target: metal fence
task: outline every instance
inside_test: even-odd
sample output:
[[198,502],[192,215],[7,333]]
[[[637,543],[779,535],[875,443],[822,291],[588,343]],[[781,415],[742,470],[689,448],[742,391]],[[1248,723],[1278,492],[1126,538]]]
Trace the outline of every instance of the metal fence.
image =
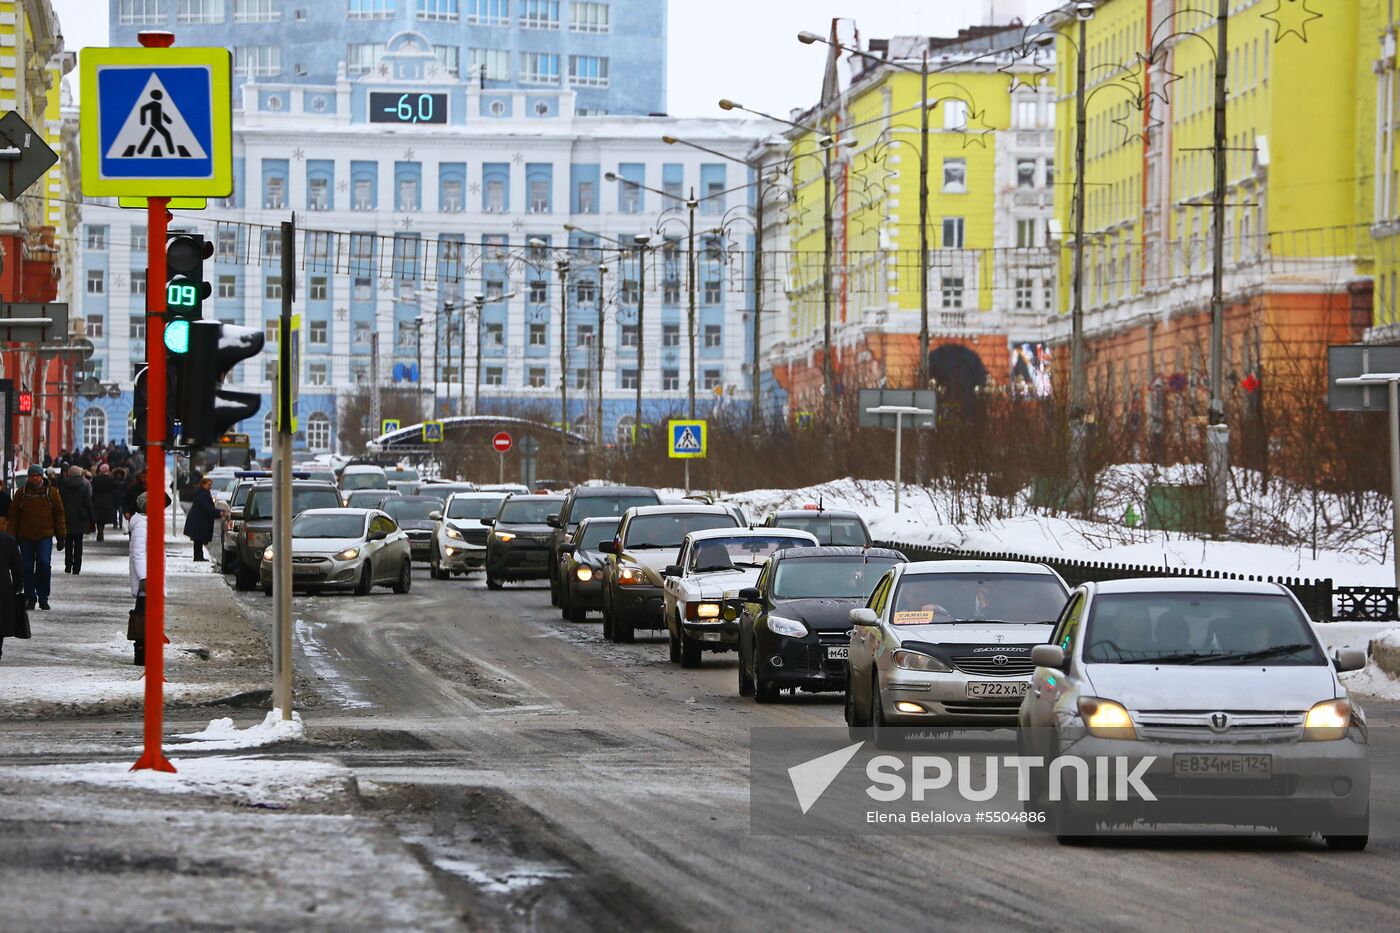
[[879,546],[892,548],[901,552],[911,561],[947,560],[1002,560],[1041,563],[1055,569],[1072,587],[1091,581],[1097,582],[1140,577],[1159,578],[1169,577],[1256,581],[1282,584],[1293,592],[1313,619],[1320,622],[1343,621],[1390,621],[1400,619],[1400,591],[1391,587],[1335,587],[1331,578],[1314,580],[1292,577],[1279,577],[1234,573],[1222,571],[1057,558],[1015,553],[979,551],[891,542],[878,542]]

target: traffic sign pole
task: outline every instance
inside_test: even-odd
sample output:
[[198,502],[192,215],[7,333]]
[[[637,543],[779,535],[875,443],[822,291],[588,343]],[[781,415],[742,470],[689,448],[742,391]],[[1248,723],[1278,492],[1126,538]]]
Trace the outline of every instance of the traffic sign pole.
[[493,435],[492,442],[493,449],[499,454],[498,473],[498,483],[504,484],[504,455],[513,447],[513,439],[509,433],[501,431]]
[[153,197],[148,200],[148,262],[147,281],[158,285],[147,289],[146,357],[148,366],[146,459],[147,473],[147,556],[145,619],[145,680],[143,752],[131,770],[176,771],[162,751],[163,725],[165,570],[164,492],[165,478],[164,436],[167,410],[166,352],[163,335],[165,289],[157,286],[166,279],[165,245],[168,227],[167,197]]

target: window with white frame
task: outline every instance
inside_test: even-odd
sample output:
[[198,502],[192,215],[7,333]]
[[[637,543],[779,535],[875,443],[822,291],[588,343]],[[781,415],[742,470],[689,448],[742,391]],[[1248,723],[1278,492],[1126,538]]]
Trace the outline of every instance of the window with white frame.
[[530,388],[542,388],[546,386],[547,376],[547,369],[542,367],[531,367],[528,372],[527,383]]
[[147,250],[148,246],[148,231],[146,225],[132,225],[130,228],[130,248],[132,252],[143,252]]
[[967,189],[967,167],[965,158],[943,158],[943,178],[942,191],[946,193],[965,193]]
[[704,389],[712,391],[721,386],[721,370],[717,369],[707,369],[703,371],[702,384]]
[[400,179],[398,183],[396,211],[419,211],[419,188],[418,179],[409,177]]
[[469,48],[469,65],[472,70],[480,70],[482,78],[487,80],[500,81],[509,81],[511,76],[510,51],[506,49],[490,48]]
[[508,25],[510,20],[510,0],[464,0],[467,22],[479,25]]
[[396,0],[348,0],[347,17],[352,20],[361,19],[389,19],[394,16],[396,8]]
[[418,20],[435,21],[455,21],[459,19],[460,11],[460,0],[417,0],[417,16]]
[[[576,368],[574,371],[573,386],[575,389],[584,390],[589,388],[591,383],[590,375],[590,371],[582,368]],[[578,421],[575,421],[570,427],[579,433],[584,433]]]
[[1018,188],[1027,189],[1034,188],[1036,183],[1036,163],[1034,159],[1018,159],[1016,163],[1016,184]]
[[86,235],[86,249],[90,251],[106,251],[109,227],[105,225],[94,225],[88,224],[85,229]]
[[943,248],[964,248],[965,221],[964,217],[945,217],[942,221],[942,240],[941,244]]
[[129,319],[128,338],[133,341],[144,340],[146,335],[146,318],[143,316],[131,316]]
[[678,391],[680,387],[679,371],[675,369],[665,369],[662,373],[662,391]]
[[528,83],[540,83],[557,84],[559,80],[559,55],[554,53],[522,52],[520,81]]
[[262,257],[264,265],[280,261],[282,253],[280,230],[263,228],[262,233]]
[[639,344],[639,327],[635,324],[631,325],[622,325],[620,329],[620,334],[621,338],[620,345],[625,348],[636,348]]
[[[625,390],[636,390],[640,384],[639,371],[636,369],[625,369],[621,371],[621,388]],[[633,419],[625,419],[630,422]]]
[[558,29],[560,25],[560,0],[520,0],[522,5],[521,20],[521,25],[526,28],[541,29]]
[[325,386],[329,384],[329,377],[328,364],[324,362],[313,362],[308,365],[307,382],[308,386]]
[[551,212],[550,195],[550,181],[542,179],[531,179],[529,183],[529,213],[547,213]]
[[315,177],[308,180],[308,199],[307,208],[311,211],[324,211],[329,209],[329,180],[324,177]]
[[486,181],[485,185],[483,210],[487,213],[504,213],[506,208],[505,182],[497,177]]
[[1028,129],[1037,127],[1039,121],[1037,101],[1033,99],[1018,99],[1015,106],[1016,124],[1018,128]]
[[401,320],[396,322],[396,345],[401,348],[415,348],[417,339],[418,326],[415,320]]
[[505,339],[504,324],[499,322],[491,322],[484,325],[483,343],[485,347],[499,348],[504,346]]
[[711,278],[704,281],[704,286],[702,299],[703,303],[708,305],[719,304],[722,300],[722,282],[717,278]]
[[313,412],[306,420],[306,438],[309,449],[322,452],[329,451],[331,442],[331,418],[322,412]]
[[594,326],[590,324],[580,324],[576,329],[576,345],[580,347],[591,346],[594,340]]
[[176,24],[217,24],[223,22],[224,14],[224,0],[177,0],[176,9]]
[[234,21],[242,23],[250,23],[259,22],[264,23],[280,21],[282,13],[282,0],[232,0],[233,5]]
[[84,332],[87,337],[96,339],[100,339],[104,337],[104,318],[99,315],[90,315],[85,318],[84,325]]
[[605,33],[610,30],[610,15],[609,4],[604,2],[583,2],[583,0],[574,0],[570,4],[570,29],[576,32]]
[[363,75],[372,72],[379,64],[387,47],[382,43],[351,43],[346,46],[346,69],[349,76]]
[[593,305],[596,301],[596,284],[590,280],[581,280],[576,283],[576,303],[580,305]]
[[940,283],[941,307],[947,309],[959,309],[963,307],[965,280],[962,276],[941,276]]
[[105,294],[105,272],[102,270],[88,270],[86,280],[86,293],[89,295],[101,295]]
[[591,181],[579,181],[577,188],[577,213],[592,214],[597,212],[596,184]]
[[133,270],[130,274],[129,281],[131,296],[144,296],[147,291],[147,274],[146,270]]
[[309,281],[308,294],[308,299],[315,301],[326,300],[328,296],[328,278],[325,276],[312,276]]
[[546,325],[542,323],[532,323],[528,325],[528,345],[534,347],[546,347],[548,342]]
[[276,175],[265,178],[264,209],[281,209],[286,207],[286,179]]
[[609,61],[607,57],[583,55],[569,55],[569,81],[571,85],[586,87],[607,87],[609,83]]
[[663,348],[673,348],[680,346],[680,328],[679,324],[663,324],[662,331],[662,344]]
[[354,299],[358,301],[368,301],[373,299],[373,286],[370,277],[356,277],[354,281],[353,294]]
[[537,304],[544,304],[548,302],[548,282],[541,280],[533,280],[528,283],[528,298],[529,302]]
[[311,320],[308,325],[308,343],[313,346],[324,346],[328,344],[328,326],[329,322],[325,320]]
[[680,299],[681,285],[679,278],[669,277],[663,280],[663,303],[670,304],[674,304],[679,303]]
[[120,0],[118,8],[118,24],[123,25],[166,25],[166,5],[165,0]]
[[706,348],[722,348],[722,329],[720,325],[705,325],[703,335],[703,346]]
[[449,75],[457,77],[460,73],[460,47],[453,45],[444,45],[434,44],[433,50],[440,64]]
[[1014,302],[1016,310],[1032,310],[1034,305],[1034,280],[1030,278],[1016,278],[1015,283],[1015,295]]
[[642,190],[637,183],[623,178],[620,188],[620,212],[629,214],[640,213],[642,204]]
[[372,322],[365,320],[358,320],[353,323],[353,343],[357,346],[369,346],[371,342],[372,328]]
[[258,77],[275,76],[281,74],[281,46],[236,46],[234,50],[234,74],[243,77]]
[[280,334],[280,324],[279,319],[274,317],[264,320],[264,336],[266,344],[270,345],[276,345]]
[[463,211],[463,186],[460,179],[449,179],[442,182],[442,210],[451,214]]
[[1036,247],[1036,230],[1040,223],[1035,219],[1021,218],[1016,220],[1016,246],[1022,248]]
[[233,225],[221,224],[217,227],[216,238],[216,259],[223,261],[235,261],[237,257],[238,231]]
[[483,381],[488,386],[498,387],[503,385],[504,379],[504,375],[503,368],[499,366],[488,366],[484,371],[484,376]]
[[217,297],[231,299],[237,297],[237,279],[235,275],[219,275],[217,278]]
[[373,182],[368,179],[357,179],[354,183],[352,205],[352,209],[360,212],[373,211]]
[[967,102],[960,99],[946,99],[941,102],[943,108],[944,124],[944,130],[965,130],[968,124],[968,107]]
[[107,415],[101,408],[89,407],[84,413],[82,421],[82,430],[84,447],[94,447],[104,445],[108,441],[107,430]]

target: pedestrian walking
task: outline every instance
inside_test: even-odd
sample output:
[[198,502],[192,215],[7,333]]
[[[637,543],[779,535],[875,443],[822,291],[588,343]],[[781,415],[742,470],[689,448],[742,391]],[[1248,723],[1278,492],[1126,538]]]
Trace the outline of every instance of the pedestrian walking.
[[122,503],[122,511],[125,516],[136,512],[136,498],[146,492],[147,478],[147,472],[143,466],[135,471],[130,482],[125,491]]
[[3,642],[6,637],[29,638],[29,625],[25,608],[22,563],[18,544],[10,534],[0,531],[0,656],[3,656]]
[[114,524],[120,528],[118,514],[118,483],[108,463],[102,463],[98,468],[97,474],[92,480],[92,498],[97,541],[103,541],[105,525]]
[[147,542],[145,509],[148,495],[142,492],[132,503],[133,511],[125,512],[129,533],[129,569],[131,592],[136,601],[128,622],[128,639],[134,643],[134,665],[144,665],[144,635],[147,565]]
[[221,515],[221,511],[215,503],[212,496],[212,479],[205,477],[200,480],[191,498],[184,526],[184,533],[193,543],[193,561],[198,562],[206,562],[208,558],[204,555],[204,549],[212,540],[215,519]]
[[58,487],[63,504],[66,534],[64,543],[65,567],[64,572],[75,575],[81,573],[84,539],[87,532],[95,526],[95,513],[92,492],[80,466],[74,465],[69,468],[68,474],[61,479]]
[[9,533],[9,513],[12,502],[12,497],[7,483],[0,482],[0,531]]
[[113,512],[114,527],[118,530],[122,530],[124,521],[124,513],[123,503],[128,487],[128,472],[126,468],[120,466],[112,469],[113,485]]
[[59,492],[45,479],[43,468],[34,463],[28,470],[27,481],[13,496],[9,517],[9,525],[20,551],[28,609],[50,610],[49,604],[52,551],[55,539],[63,540],[66,535],[64,508]]

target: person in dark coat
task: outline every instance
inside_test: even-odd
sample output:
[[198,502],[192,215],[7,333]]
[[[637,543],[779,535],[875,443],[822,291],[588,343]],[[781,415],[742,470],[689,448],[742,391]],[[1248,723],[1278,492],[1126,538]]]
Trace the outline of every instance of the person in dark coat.
[[95,522],[95,513],[92,492],[80,466],[74,464],[57,483],[64,507],[66,537],[64,543],[65,573],[77,575],[81,571],[84,537]]
[[97,475],[92,479],[92,496],[96,527],[96,541],[104,541],[104,529],[106,525],[114,522],[117,514],[118,498],[118,490],[117,483],[108,464],[104,463],[99,466]]
[[19,547],[14,537],[7,533],[0,532],[0,655],[3,655],[3,640],[7,637],[14,637],[17,633],[17,609],[19,601],[24,595],[23,573]]
[[133,474],[130,482],[125,491],[122,503],[122,514],[129,515],[137,512],[136,503],[137,497],[146,491],[147,479],[147,474],[144,466]]
[[65,541],[67,533],[62,498],[57,489],[45,478],[43,469],[37,464],[31,464],[27,473],[27,482],[13,494],[9,520],[9,532],[19,543],[29,609],[49,610],[50,562],[54,540]]
[[211,542],[215,520],[222,513],[212,498],[212,479],[205,477],[200,480],[198,487],[194,490],[184,526],[184,533],[193,543],[193,561],[198,562],[208,561],[203,550]]

